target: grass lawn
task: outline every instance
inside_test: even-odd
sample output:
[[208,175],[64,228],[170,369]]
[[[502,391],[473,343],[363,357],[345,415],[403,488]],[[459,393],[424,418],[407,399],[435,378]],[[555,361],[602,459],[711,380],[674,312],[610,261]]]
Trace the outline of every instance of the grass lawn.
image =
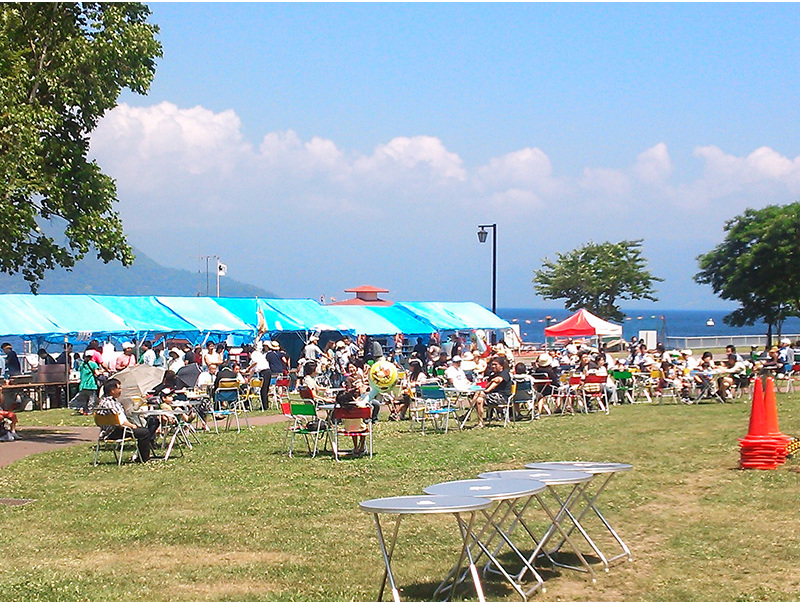
[[[94,468],[89,444],[31,457],[0,470],[1,497],[37,499],[31,504],[13,507],[0,505],[4,556],[0,600],[374,600],[383,567],[372,518],[358,510],[358,501],[374,497],[421,493],[424,486],[446,480],[472,478],[482,471],[521,468],[528,462],[550,460],[603,460],[633,463],[635,469],[614,479],[600,501],[605,513],[631,547],[635,561],[619,563],[593,585],[581,574],[565,570],[545,573],[547,592],[532,596],[539,601],[588,600],[800,600],[800,520],[795,506],[800,498],[800,475],[796,458],[775,471],[738,471],[738,439],[747,433],[749,403],[653,406],[644,404],[612,408],[611,414],[553,418],[502,428],[435,434],[408,433],[409,425],[383,422],[377,428],[374,459],[347,460],[338,464],[329,458],[285,457],[282,424],[259,427],[250,432],[201,435],[202,445],[172,461],[117,467],[108,452],[105,465]],[[452,517],[410,517],[402,523],[394,564],[404,600],[427,600],[454,560],[458,537]],[[800,435],[800,395],[778,395],[782,432]],[[484,584],[489,600],[520,600],[504,583],[490,579]],[[468,588],[460,590],[460,597],[475,597]]]

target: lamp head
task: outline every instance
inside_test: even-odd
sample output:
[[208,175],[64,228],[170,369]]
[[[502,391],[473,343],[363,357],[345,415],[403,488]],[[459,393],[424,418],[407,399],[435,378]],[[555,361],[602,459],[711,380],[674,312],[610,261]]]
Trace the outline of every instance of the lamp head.
[[478,239],[480,243],[485,243],[486,239],[487,239],[488,233],[484,228],[485,227],[480,227],[480,229],[477,233]]

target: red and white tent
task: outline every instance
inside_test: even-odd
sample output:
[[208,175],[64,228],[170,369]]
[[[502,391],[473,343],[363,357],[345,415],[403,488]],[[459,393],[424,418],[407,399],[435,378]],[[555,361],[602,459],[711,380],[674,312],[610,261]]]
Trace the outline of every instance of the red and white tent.
[[587,337],[596,336],[601,338],[610,337],[622,338],[622,326],[604,320],[584,309],[580,309],[573,315],[561,322],[549,327],[545,328],[544,333],[546,337]]

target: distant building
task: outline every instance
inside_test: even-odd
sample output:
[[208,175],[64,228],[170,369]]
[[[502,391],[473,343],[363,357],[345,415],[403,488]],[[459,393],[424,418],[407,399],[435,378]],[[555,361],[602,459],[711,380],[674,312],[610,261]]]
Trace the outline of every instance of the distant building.
[[334,302],[328,305],[364,305],[387,306],[393,305],[394,301],[385,300],[378,297],[379,294],[388,293],[389,290],[366,285],[345,290],[346,293],[355,293],[355,298]]

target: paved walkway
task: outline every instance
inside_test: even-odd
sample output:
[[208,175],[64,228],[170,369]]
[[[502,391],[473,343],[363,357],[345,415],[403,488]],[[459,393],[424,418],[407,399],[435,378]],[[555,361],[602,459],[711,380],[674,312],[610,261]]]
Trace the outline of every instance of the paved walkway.
[[[31,427],[19,426],[18,432],[22,439],[12,442],[0,442],[0,468],[4,467],[27,456],[60,448],[85,443],[92,443],[96,441],[98,431],[96,427],[81,427],[59,426]],[[265,416],[249,417],[250,424],[254,426],[266,425],[286,420],[283,415],[269,415]]]

